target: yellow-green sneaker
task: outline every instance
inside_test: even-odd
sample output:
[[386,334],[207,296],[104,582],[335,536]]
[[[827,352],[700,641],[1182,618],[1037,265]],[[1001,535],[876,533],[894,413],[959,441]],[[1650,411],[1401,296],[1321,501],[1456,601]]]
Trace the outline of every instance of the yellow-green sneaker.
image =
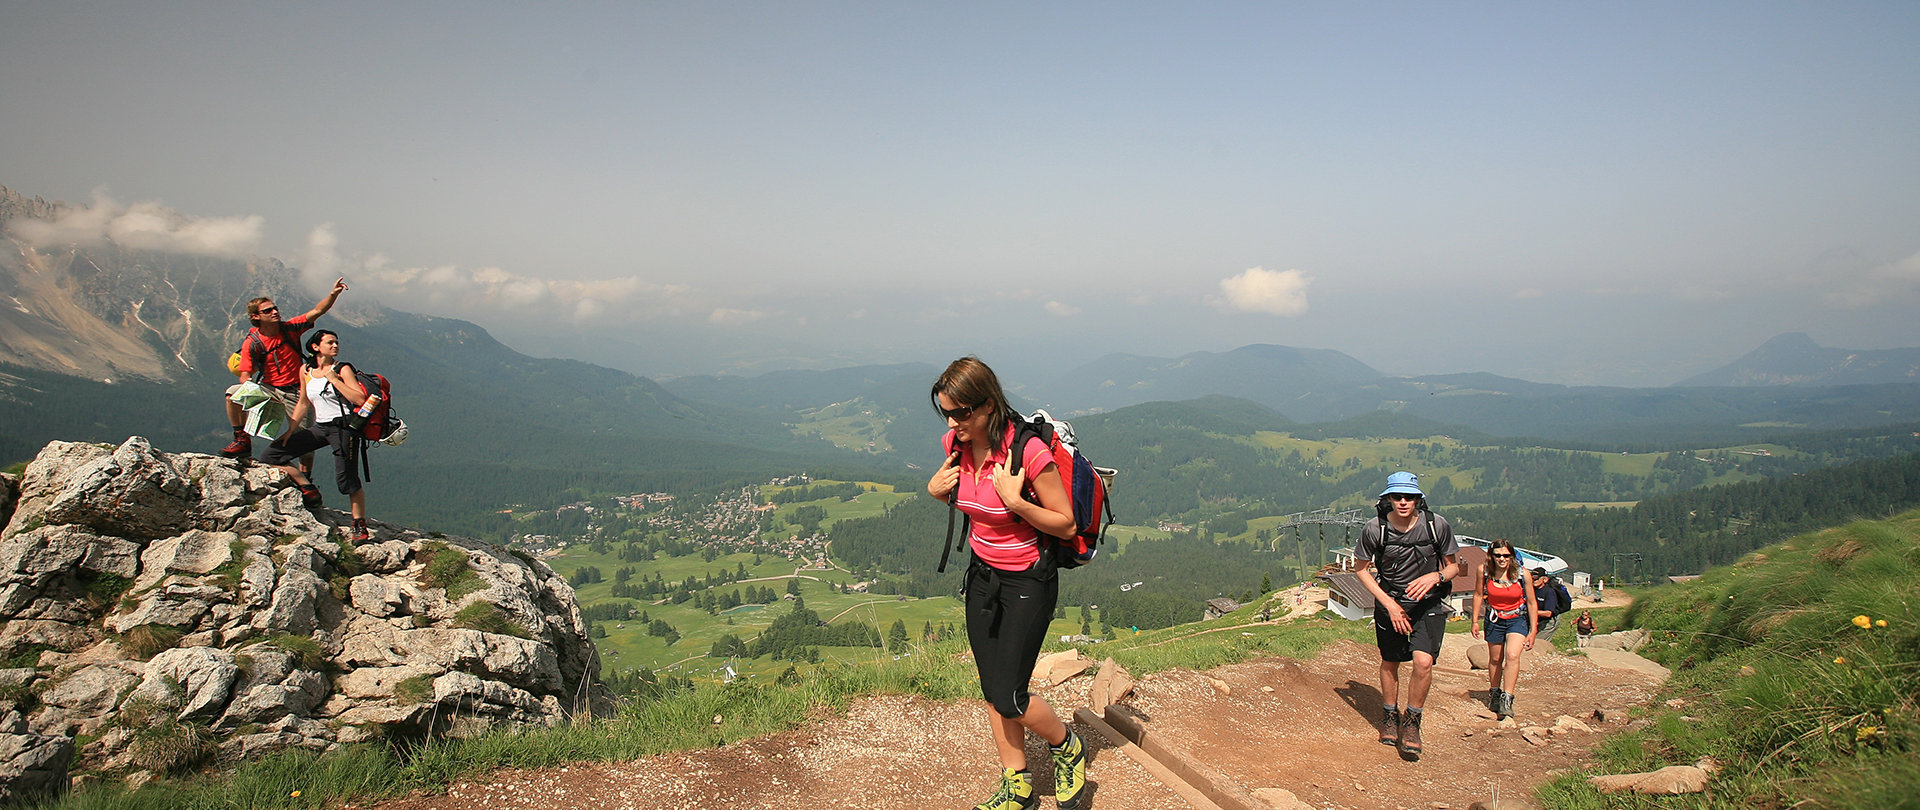
[[1029,810],[1036,802],[1030,774],[1026,771],[1003,768],[1001,779],[996,792],[984,802],[975,805],[974,810]]
[[1058,746],[1051,747],[1056,800],[1059,810],[1076,810],[1086,784],[1086,761],[1084,744],[1078,736],[1069,729],[1068,737]]

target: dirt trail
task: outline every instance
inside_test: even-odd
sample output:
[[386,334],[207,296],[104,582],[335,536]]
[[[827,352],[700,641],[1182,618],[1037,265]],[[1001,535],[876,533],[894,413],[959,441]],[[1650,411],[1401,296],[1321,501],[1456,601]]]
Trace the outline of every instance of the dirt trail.
[[[1377,690],[1377,655],[1371,646],[1343,641],[1309,662],[1270,657],[1203,672],[1177,670],[1144,677],[1124,710],[1144,721],[1155,740],[1248,790],[1280,787],[1319,808],[1463,808],[1480,799],[1524,794],[1555,771],[1573,766],[1608,732],[1621,726],[1587,720],[1599,708],[1616,717],[1651,698],[1659,685],[1650,675],[1600,667],[1584,658],[1541,650],[1528,655],[1515,702],[1520,726],[1550,726],[1562,714],[1588,721],[1595,729],[1526,739],[1519,728],[1501,728],[1484,709],[1486,675],[1468,670],[1465,639],[1451,635],[1442,654],[1423,726],[1426,754],[1410,762],[1374,739],[1381,703]],[[445,796],[417,796],[381,803],[378,810],[471,810],[524,807],[605,810],[803,810],[809,808],[968,808],[985,796],[997,771],[980,703],[941,704],[901,695],[858,700],[845,717],[832,717],[806,728],[710,749],[661,755],[631,762],[495,773],[482,780],[458,783]],[[1091,810],[1184,810],[1195,807],[1094,729],[1076,725],[1090,747]],[[1082,676],[1040,693],[1065,713],[1086,703],[1090,679]],[[1053,808],[1044,746],[1030,740],[1029,761],[1035,764],[1044,808]]]

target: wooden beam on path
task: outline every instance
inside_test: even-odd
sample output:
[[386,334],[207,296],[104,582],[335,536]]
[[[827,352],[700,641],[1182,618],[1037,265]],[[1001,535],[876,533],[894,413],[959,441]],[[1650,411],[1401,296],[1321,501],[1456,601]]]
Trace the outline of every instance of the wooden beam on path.
[[1137,720],[1109,706],[1104,717],[1086,708],[1076,709],[1075,720],[1094,728],[1110,740],[1124,740],[1121,749],[1198,810],[1271,810],[1270,806],[1251,795],[1246,789],[1186,756],[1163,745]]

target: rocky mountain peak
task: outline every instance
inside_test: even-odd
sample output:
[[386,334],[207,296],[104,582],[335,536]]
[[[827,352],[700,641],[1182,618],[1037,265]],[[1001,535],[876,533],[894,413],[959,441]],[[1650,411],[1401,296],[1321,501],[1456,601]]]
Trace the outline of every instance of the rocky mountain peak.
[[596,652],[570,585],[539,559],[470,540],[372,522],[374,541],[354,547],[347,539],[345,513],[305,509],[283,474],[269,468],[196,453],[163,454],[136,436],[117,446],[50,442],[18,479],[0,478],[0,740],[0,800],[64,788],[70,767],[114,773],[175,770],[290,747],[319,751],[368,739],[469,733],[499,723],[549,725],[611,703],[597,679]]

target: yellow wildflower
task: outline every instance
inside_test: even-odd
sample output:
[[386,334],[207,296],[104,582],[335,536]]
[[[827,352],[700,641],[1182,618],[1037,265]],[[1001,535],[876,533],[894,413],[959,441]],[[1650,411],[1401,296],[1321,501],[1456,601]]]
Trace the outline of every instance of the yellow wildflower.
[[1865,741],[1870,739],[1877,735],[1879,731],[1878,727],[1874,726],[1863,726],[1857,730],[1856,737],[1856,741]]
[[1869,617],[1865,615],[1858,615],[1852,619],[1852,623],[1857,626],[1864,629],[1870,627],[1872,623]]
[[1885,619],[1880,619],[1874,621],[1874,626],[1882,628],[1886,627],[1888,623]]
[[1845,664],[1845,657],[1836,657],[1832,663],[1839,664]]

